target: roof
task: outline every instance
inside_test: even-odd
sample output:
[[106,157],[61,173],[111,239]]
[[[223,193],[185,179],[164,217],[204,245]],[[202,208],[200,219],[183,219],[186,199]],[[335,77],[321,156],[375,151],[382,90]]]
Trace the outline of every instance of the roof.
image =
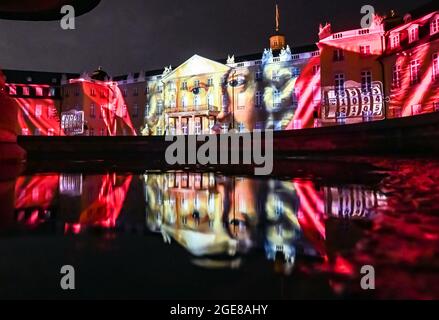
[[6,78],[6,82],[10,83],[21,84],[47,84],[60,85],[62,77],[64,75],[69,79],[77,78],[81,75],[77,74],[71,73],[46,72],[35,71],[13,70],[7,69],[2,71]]
[[[317,44],[310,44],[308,45],[299,46],[295,47],[291,47],[292,54],[296,54],[310,52],[319,51]],[[261,53],[248,54],[235,57],[235,63],[250,61],[260,60],[263,54]],[[150,77],[164,74],[163,73],[164,69],[159,69],[145,72],[145,77]],[[113,81],[123,81],[128,79],[128,75],[123,75],[119,76],[113,77]],[[212,60],[226,65],[228,59],[224,58],[220,59]],[[134,79],[138,79],[141,73],[135,73],[131,75],[133,75]]]

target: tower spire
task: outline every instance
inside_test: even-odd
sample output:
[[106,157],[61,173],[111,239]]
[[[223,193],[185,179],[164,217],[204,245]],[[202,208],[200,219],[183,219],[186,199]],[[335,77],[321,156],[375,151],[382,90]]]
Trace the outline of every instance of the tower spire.
[[279,51],[284,48],[285,48],[286,44],[286,40],[285,36],[280,33],[280,12],[278,3],[276,1],[275,6],[275,25],[276,29],[275,30],[275,34],[270,37],[270,48],[275,51]]

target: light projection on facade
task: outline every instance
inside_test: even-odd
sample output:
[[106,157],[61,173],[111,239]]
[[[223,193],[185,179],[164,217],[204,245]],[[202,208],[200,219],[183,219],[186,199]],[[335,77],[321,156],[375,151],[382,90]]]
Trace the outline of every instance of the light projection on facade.
[[172,135],[193,134],[225,133],[232,129],[240,131],[259,129],[298,129],[312,126],[315,113],[320,103],[320,81],[318,52],[308,52],[293,54],[288,46],[276,56],[272,50],[266,50],[261,60],[247,61],[236,64],[231,57],[227,65],[195,55],[176,69],[167,68],[161,78],[148,83],[148,96],[144,135],[161,135],[166,133]]
[[[93,131],[93,135],[98,132],[105,132],[101,135],[115,136],[119,135],[130,136],[136,136],[137,134],[133,124],[122,92],[116,82],[107,82],[95,80],[79,79],[77,80],[70,80],[69,85],[64,88],[64,93],[69,92],[69,99],[63,102],[63,109],[71,110],[82,111],[87,115],[86,120],[86,128]],[[72,96],[70,99],[70,93]]]

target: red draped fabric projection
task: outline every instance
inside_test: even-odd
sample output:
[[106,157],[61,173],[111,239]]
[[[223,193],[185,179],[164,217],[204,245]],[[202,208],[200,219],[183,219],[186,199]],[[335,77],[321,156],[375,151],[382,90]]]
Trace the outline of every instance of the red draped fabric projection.
[[124,177],[120,177],[109,174],[103,177],[101,186],[98,198],[84,210],[81,213],[79,222],[80,226],[95,226],[107,228],[112,228],[116,226],[116,222],[120,214],[126,198],[132,180],[132,176]]
[[309,128],[313,127],[314,123],[314,112],[317,111],[320,106],[321,91],[320,78],[320,70],[314,68],[320,65],[320,59],[318,56],[310,59],[306,66],[303,69],[295,84],[295,91],[299,93],[298,106],[293,119],[287,126],[286,130]]

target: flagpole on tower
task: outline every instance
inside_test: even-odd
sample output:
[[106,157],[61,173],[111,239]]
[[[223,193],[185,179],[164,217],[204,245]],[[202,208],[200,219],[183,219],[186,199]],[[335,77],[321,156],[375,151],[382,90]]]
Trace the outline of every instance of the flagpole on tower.
[[279,7],[277,3],[276,4],[276,32],[279,32],[280,30],[280,16]]

